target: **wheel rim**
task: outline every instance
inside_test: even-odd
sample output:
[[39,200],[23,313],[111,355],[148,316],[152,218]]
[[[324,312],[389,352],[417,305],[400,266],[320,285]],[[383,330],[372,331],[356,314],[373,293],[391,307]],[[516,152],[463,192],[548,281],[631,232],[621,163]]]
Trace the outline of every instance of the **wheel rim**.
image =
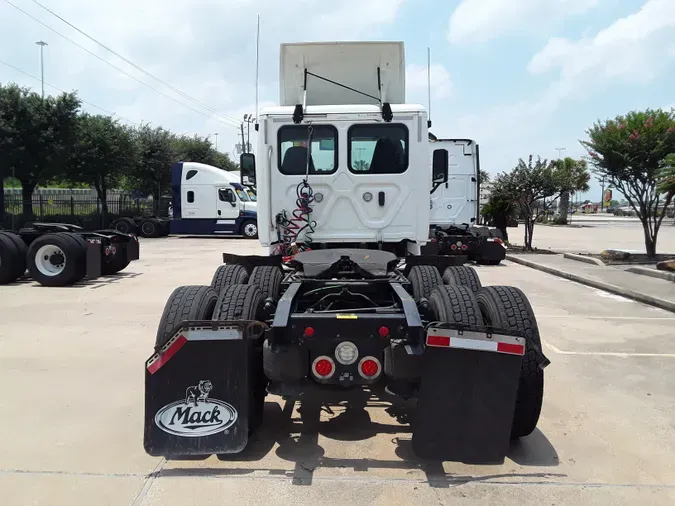
[[257,233],[257,225],[253,223],[249,223],[245,225],[244,230],[244,234],[249,237],[254,237]]
[[128,223],[124,222],[120,222],[116,225],[115,229],[122,233],[128,233],[129,229],[129,227]]
[[154,233],[155,229],[155,225],[149,222],[146,222],[142,224],[142,230],[145,235],[151,235]]
[[62,250],[58,246],[52,245],[44,245],[36,252],[35,259],[35,265],[39,272],[44,275],[50,277],[57,276],[62,273],[66,265],[66,257]]

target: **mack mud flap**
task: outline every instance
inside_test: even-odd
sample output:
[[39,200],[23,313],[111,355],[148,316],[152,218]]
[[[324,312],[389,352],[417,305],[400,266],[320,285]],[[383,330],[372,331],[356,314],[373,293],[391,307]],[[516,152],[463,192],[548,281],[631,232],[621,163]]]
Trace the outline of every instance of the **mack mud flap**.
[[251,341],[247,333],[245,322],[186,322],[162,348],[145,363],[145,409],[144,442],[145,451],[152,456],[208,455],[240,452],[247,446],[249,429],[249,416],[252,400],[250,357],[252,353]]
[[482,331],[465,331],[454,329],[430,327],[427,331],[425,352],[417,408],[413,423],[412,445],[416,454],[423,459],[461,462],[469,464],[501,464],[508,452],[522,359],[525,348],[525,338]]

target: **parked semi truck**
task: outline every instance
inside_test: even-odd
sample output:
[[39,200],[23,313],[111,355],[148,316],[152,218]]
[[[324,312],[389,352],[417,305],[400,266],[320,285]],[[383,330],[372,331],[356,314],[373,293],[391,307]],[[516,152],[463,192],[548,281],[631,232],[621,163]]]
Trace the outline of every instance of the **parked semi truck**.
[[[269,393],[296,400],[312,393],[325,401],[343,393],[349,408],[350,390],[363,390],[395,403],[416,398],[416,407],[410,414],[413,450],[422,458],[486,463],[503,461],[511,439],[529,435],[537,425],[542,405],[544,368],[548,362],[542,353],[536,318],[524,292],[512,286],[482,286],[466,255],[422,255],[422,247],[429,241],[430,199],[428,120],[424,106],[405,103],[404,46],[399,42],[282,44],[280,67],[280,105],[260,110],[257,158],[249,152],[240,156],[241,177],[257,187],[259,240],[268,255],[224,255],[209,285],[178,286],[168,298],[158,326],[153,352],[145,363],[145,403],[144,448],[149,455],[168,456],[220,454],[222,458],[244,451],[251,435],[263,422],[263,403]],[[449,182],[447,156],[433,158],[433,185]]]
[[166,235],[238,235],[253,239],[258,237],[256,202],[250,198],[249,192],[236,176],[215,166],[193,162],[179,162],[172,165],[172,196],[169,219],[161,219],[152,217],[122,218],[113,223],[113,228],[125,232],[136,233],[145,237],[160,237]]
[[479,145],[470,139],[439,139],[429,134],[431,166],[434,159],[439,157],[448,159],[449,177],[445,183],[433,184],[430,202],[430,241],[423,248],[423,254],[428,255],[438,254],[443,255],[468,255],[469,259],[479,264],[490,265],[497,265],[506,257],[506,246],[498,229],[478,226],[478,219],[480,210],[479,195],[479,182],[480,162]]

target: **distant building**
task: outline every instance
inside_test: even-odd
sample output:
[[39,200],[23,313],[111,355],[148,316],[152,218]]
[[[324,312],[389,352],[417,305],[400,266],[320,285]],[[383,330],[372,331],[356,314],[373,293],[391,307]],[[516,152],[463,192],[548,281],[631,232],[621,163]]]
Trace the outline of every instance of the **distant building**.
[[487,183],[481,184],[480,188],[479,201],[480,209],[488,202],[493,188],[492,183]]

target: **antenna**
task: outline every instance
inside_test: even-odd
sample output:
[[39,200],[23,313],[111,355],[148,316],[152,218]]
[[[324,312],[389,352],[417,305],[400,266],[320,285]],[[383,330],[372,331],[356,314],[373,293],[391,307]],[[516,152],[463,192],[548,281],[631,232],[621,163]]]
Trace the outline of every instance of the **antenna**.
[[428,128],[431,128],[432,124],[431,117],[431,72],[430,68],[431,64],[430,47],[428,47],[428,60],[427,64],[428,94]]
[[258,13],[257,18],[257,24],[256,47],[256,62],[255,95],[256,95],[255,102],[256,115],[255,118],[255,130],[258,131],[259,129],[258,117],[259,115],[258,105],[259,101],[259,50],[260,28],[260,16]]

